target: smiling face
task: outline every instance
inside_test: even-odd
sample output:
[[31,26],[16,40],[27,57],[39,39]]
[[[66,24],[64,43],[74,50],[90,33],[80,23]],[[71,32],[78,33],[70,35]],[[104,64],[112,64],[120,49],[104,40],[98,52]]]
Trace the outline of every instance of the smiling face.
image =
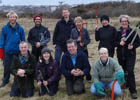
[[40,26],[41,22],[42,22],[40,17],[36,17],[34,21],[34,22],[36,26]]
[[99,53],[100,59],[104,62],[106,62],[108,58],[108,50],[105,48],[100,48]]
[[15,24],[17,19],[17,16],[13,13],[11,13],[8,17],[10,24]]
[[120,23],[123,29],[127,29],[129,25],[128,19],[124,17],[122,19],[121,17]]
[[79,20],[78,20],[75,22],[77,29],[81,29],[82,27],[82,22]]
[[44,54],[43,52],[43,56],[42,54],[44,60],[47,62],[49,62],[50,57],[50,53],[46,52]]
[[20,43],[19,47],[21,55],[25,56],[26,55],[28,54],[28,44],[24,42],[25,43]]
[[70,15],[70,14],[69,10],[65,9],[62,10],[62,17],[63,15],[64,19],[68,19]]
[[72,43],[68,43],[67,45],[67,49],[71,56],[75,56],[77,52],[77,47],[74,43],[73,41]]
[[108,20],[104,20],[106,19],[102,20],[102,22],[101,22],[103,26],[107,26],[109,24]]

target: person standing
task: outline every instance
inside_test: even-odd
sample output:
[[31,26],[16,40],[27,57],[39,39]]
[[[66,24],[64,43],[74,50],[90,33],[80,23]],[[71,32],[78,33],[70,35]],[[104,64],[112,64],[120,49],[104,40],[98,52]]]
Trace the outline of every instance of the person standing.
[[0,86],[0,88],[5,86],[9,81],[10,75],[10,68],[13,58],[13,56],[18,54],[19,50],[19,45],[20,41],[25,41],[25,34],[23,29],[17,22],[18,15],[13,11],[12,11],[8,13],[7,16],[9,20],[9,22],[4,26],[2,28],[0,39],[0,49],[4,49],[4,61],[3,59],[4,63],[3,61],[4,65],[4,72],[2,82]]
[[115,27],[114,27],[110,25],[109,24],[109,17],[107,15],[103,15],[100,19],[102,25],[103,26],[99,28],[97,27],[95,31],[95,40],[98,41],[99,41],[98,49],[101,49],[99,48],[104,47],[108,49],[109,55],[111,57],[115,56],[114,55],[115,47],[115,40],[117,31],[116,31]]
[[84,77],[85,76],[89,73],[90,68],[90,64],[89,63],[88,58],[84,52],[77,50],[77,44],[75,40],[71,39],[70,38],[67,42],[67,49],[68,51],[64,53],[63,58],[62,56],[62,61],[60,69],[61,69],[61,73],[65,76],[66,87],[67,93],[69,96],[74,94],[75,93],[80,94],[85,92]]
[[[87,46],[90,42],[90,39],[89,34],[87,30],[88,29],[86,29],[83,27],[84,23],[83,25],[83,21],[82,17],[79,16],[74,19],[74,20],[76,27],[72,29],[71,34],[71,39],[73,39],[77,41],[77,49],[83,51],[88,57],[88,51]],[[90,72],[86,77],[87,80],[91,80],[91,77]]]
[[136,32],[134,31],[130,37],[125,41],[124,40],[132,30],[132,29],[129,24],[130,23],[129,18],[129,16],[127,15],[121,15],[119,19],[120,21],[121,26],[119,30],[118,31],[116,40],[117,52],[117,57],[120,64],[123,68],[125,72],[126,76],[125,74],[126,80],[126,87],[127,85],[131,94],[132,99],[136,99],[138,98],[136,88],[135,77],[134,73],[134,69],[136,58],[136,48],[140,46],[140,39],[138,35],[136,37],[133,44],[131,44],[131,40],[132,42],[134,35],[135,37]]
[[11,66],[11,73],[14,77],[14,81],[11,87],[10,96],[11,97],[19,97],[21,94],[23,98],[24,96],[25,98],[30,97],[34,95],[34,75],[36,63],[36,60],[34,56],[30,54],[28,46],[29,45],[25,42],[21,42],[19,45],[20,51],[18,55],[13,57],[13,60]]
[[29,40],[27,41],[31,44],[32,48],[32,53],[36,58],[37,62],[38,61],[40,56],[41,56],[41,51],[43,48],[44,47],[48,45],[46,44],[50,41],[51,35],[50,37],[50,33],[47,27],[46,27],[41,24],[42,22],[42,16],[38,15],[36,15],[33,17],[35,25],[34,27],[30,29],[27,40]]
[[64,8],[62,11],[62,18],[57,22],[54,32],[53,39],[53,43],[55,50],[55,59],[60,66],[61,57],[62,53],[67,51],[66,42],[69,38],[70,40],[71,31],[75,26],[74,22],[70,17],[70,13],[68,9]]

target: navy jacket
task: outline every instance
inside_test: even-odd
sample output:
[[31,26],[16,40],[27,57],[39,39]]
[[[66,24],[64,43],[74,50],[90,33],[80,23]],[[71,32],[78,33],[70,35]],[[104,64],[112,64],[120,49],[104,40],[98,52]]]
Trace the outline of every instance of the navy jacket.
[[[42,81],[43,80],[47,81],[49,85],[54,84],[54,83],[59,81],[60,77],[60,72],[59,74],[58,66],[55,60],[54,59],[51,63],[47,64],[46,64],[43,62],[38,62],[36,69],[36,77],[37,81]],[[40,74],[39,71],[41,72],[43,79],[40,79],[42,78],[38,75]]]
[[66,48],[66,42],[70,37],[71,31],[75,26],[74,21],[71,19],[70,18],[68,22],[66,22],[63,17],[62,19],[57,22],[54,32],[53,39],[53,44],[56,44],[64,48]]
[[87,55],[81,51],[77,51],[77,55],[76,62],[75,66],[73,65],[70,54],[68,53],[70,52],[67,52],[63,55],[61,65],[61,71],[64,76],[68,79],[74,79],[72,78],[75,76],[71,75],[71,71],[73,68],[77,68],[81,69],[84,73],[84,75],[87,75],[88,74],[90,70],[90,66]]

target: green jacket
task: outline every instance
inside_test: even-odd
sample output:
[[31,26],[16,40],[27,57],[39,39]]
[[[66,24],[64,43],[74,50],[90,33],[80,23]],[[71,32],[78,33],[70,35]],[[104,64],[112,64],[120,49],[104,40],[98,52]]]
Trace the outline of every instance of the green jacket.
[[98,82],[101,81],[106,83],[111,82],[114,80],[114,76],[116,72],[121,71],[123,71],[122,67],[120,66],[116,60],[110,57],[109,56],[106,66],[103,66],[103,65],[100,59],[99,59],[94,63],[93,68],[93,72],[94,82]]
[[[29,56],[27,61],[24,65],[24,68],[23,65],[20,63],[19,56],[14,56],[11,66],[11,74],[14,75],[14,81],[12,85],[12,89],[13,88],[17,89],[18,88],[33,89],[34,87],[34,75],[36,63],[35,57],[29,53],[28,57]],[[21,69],[25,69],[25,74],[26,76],[24,77],[20,77],[16,75],[19,68]]]

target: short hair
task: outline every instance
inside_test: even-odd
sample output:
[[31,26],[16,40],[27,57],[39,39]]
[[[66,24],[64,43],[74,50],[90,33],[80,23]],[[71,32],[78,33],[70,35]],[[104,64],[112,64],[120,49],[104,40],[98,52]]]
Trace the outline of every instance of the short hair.
[[10,11],[7,15],[8,19],[10,15],[13,14],[17,17],[15,18],[18,18],[18,16],[16,12],[12,11]]
[[77,44],[76,40],[72,39],[68,39],[70,40],[67,40],[67,44],[74,43],[75,46],[77,46]]
[[27,44],[27,48],[28,47],[28,43],[24,41],[21,41],[19,45],[20,46],[22,44]]
[[130,16],[126,15],[120,15],[119,18],[120,23],[122,19],[122,18],[126,18],[129,24],[130,20]]
[[74,22],[76,23],[78,21],[83,22],[83,20],[81,16],[77,16],[76,18],[75,16]]
[[99,52],[100,55],[101,51],[104,51],[108,53],[108,49],[104,47],[101,47],[98,52]]

